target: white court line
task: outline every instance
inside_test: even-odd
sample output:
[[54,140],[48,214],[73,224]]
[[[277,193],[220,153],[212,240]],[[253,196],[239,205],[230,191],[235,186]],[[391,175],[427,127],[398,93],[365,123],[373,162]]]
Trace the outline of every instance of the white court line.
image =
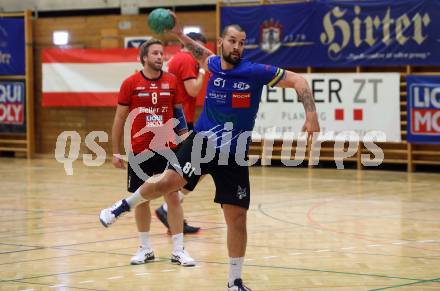
[[263,259],[269,259],[274,258],[278,258],[278,256],[265,256],[267,257],[263,257]]
[[23,289],[19,291],[33,291],[35,289],[31,288],[33,289]]
[[66,286],[65,284],[59,284],[55,285],[49,286],[49,288],[56,288]]
[[382,244],[372,244],[370,245],[366,246],[368,247],[375,247],[382,246]]
[[417,242],[421,243],[431,243],[436,241],[434,240],[422,240]]
[[326,249],[322,249],[324,250],[320,250],[314,251],[318,253],[323,252],[328,252],[331,250]]
[[124,278],[123,276],[115,276],[113,277],[109,277],[106,279],[111,280],[112,280]]
[[141,276],[148,275],[151,273],[145,272],[144,273],[140,273],[134,274],[137,276]]
[[396,245],[407,244],[408,242],[403,241],[401,242],[393,242],[392,244]]
[[174,269],[167,269],[165,270],[160,271],[162,272],[171,272],[176,270]]
[[92,283],[95,281],[93,280],[85,280],[87,281],[82,281],[78,283],[80,284]]
[[357,248],[355,247],[346,247],[342,248],[339,249],[343,250],[349,250]]
[[254,261],[256,259],[248,258],[246,259],[244,260],[246,261]]
[[304,253],[298,252],[296,253],[290,253],[287,255],[292,255],[293,256],[297,255],[301,255]]

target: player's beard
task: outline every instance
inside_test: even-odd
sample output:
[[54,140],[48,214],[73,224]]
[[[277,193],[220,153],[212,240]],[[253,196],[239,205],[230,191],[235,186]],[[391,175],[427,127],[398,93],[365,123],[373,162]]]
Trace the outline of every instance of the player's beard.
[[233,58],[232,56],[232,52],[228,53],[230,54],[225,54],[225,51],[223,45],[222,46],[222,56],[225,61],[230,64],[235,65],[239,64],[241,60],[241,56],[240,54],[238,58]]
[[163,63],[160,64],[160,65],[155,62],[152,62],[148,61],[148,63],[147,63],[150,68],[155,71],[161,71]]

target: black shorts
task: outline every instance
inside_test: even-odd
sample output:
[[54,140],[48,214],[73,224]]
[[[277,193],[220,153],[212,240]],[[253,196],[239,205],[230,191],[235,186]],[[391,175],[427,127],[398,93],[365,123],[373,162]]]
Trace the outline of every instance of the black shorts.
[[[210,162],[202,163],[196,160],[192,162],[192,154],[194,138],[196,133],[192,132],[182,144],[176,154],[180,165],[171,164],[167,167],[177,172],[183,176],[187,182],[184,188],[193,191],[202,175],[210,174],[213,178],[216,188],[216,192],[214,202],[222,204],[229,204],[239,206],[248,209],[250,201],[250,194],[249,171],[248,166],[242,166],[237,164],[235,160],[235,156],[229,156],[226,163],[219,165],[219,154],[217,151],[214,157]],[[197,156],[204,157],[208,146],[206,140],[202,147],[202,154]]]
[[[162,155],[155,153],[153,157],[139,164],[141,171],[141,176],[138,176],[132,166],[130,161],[133,159],[133,154],[128,155],[129,164],[128,162],[127,181],[127,188],[128,192],[133,193],[142,185],[145,181],[146,176],[150,177],[156,174],[161,174],[167,169],[168,163],[167,159],[162,156]],[[143,177],[144,173],[147,175]]]

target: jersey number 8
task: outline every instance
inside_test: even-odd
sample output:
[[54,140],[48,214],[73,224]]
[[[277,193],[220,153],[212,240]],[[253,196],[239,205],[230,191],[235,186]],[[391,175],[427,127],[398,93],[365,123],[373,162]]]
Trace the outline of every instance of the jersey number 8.
[[153,92],[152,95],[152,102],[153,104],[157,104],[157,100],[158,102],[157,97],[157,92]]

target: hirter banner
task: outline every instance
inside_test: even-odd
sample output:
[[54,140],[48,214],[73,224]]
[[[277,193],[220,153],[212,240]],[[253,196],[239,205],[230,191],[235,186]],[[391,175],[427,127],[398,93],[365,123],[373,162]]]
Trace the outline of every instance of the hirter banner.
[[407,141],[411,143],[423,143],[440,144],[440,76],[422,76],[412,75],[406,77],[407,83]]
[[286,68],[293,67],[340,67],[402,65],[440,65],[440,0],[400,0],[396,1],[384,0],[343,1],[339,0],[316,0],[297,3],[250,6],[226,6],[221,8],[221,29],[230,24],[239,24],[246,32],[245,56],[256,62],[275,65]]
[[138,49],[120,49],[45,49],[42,53],[42,66],[43,78],[42,91],[43,95],[42,102],[42,106],[116,106],[119,89],[122,81],[143,67],[138,60]]

